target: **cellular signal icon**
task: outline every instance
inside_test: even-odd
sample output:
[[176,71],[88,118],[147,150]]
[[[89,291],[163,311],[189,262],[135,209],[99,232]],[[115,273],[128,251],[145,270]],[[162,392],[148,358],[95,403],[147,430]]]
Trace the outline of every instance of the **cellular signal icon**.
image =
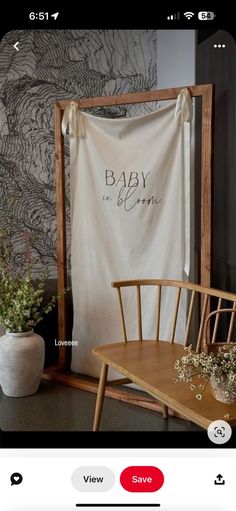
[[180,20],[180,12],[178,12],[167,16],[167,20]]
[[194,13],[192,12],[188,12],[190,11],[186,12],[185,11],[184,15],[189,21],[194,15]]

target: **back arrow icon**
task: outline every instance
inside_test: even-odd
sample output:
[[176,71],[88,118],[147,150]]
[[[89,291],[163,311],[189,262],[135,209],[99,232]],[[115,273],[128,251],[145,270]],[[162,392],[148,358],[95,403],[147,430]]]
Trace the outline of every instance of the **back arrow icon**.
[[19,50],[18,46],[19,42],[16,42],[13,47],[14,47],[16,51],[20,51]]

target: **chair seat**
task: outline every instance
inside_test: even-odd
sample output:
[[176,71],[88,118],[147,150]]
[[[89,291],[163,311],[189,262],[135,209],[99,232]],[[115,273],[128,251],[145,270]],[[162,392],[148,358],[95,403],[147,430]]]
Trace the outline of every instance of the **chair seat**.
[[207,428],[211,422],[217,418],[224,420],[225,413],[231,415],[227,421],[232,424],[236,424],[236,404],[231,405],[219,402],[212,396],[209,383],[203,393],[201,401],[196,399],[197,390],[191,391],[189,383],[175,383],[176,371],[174,368],[175,361],[185,354],[183,345],[175,342],[146,340],[140,341],[135,340],[125,343],[124,341],[116,343],[97,346],[93,348],[93,354],[103,362],[115,369],[120,373],[128,378],[159,401],[190,420],[202,427]]

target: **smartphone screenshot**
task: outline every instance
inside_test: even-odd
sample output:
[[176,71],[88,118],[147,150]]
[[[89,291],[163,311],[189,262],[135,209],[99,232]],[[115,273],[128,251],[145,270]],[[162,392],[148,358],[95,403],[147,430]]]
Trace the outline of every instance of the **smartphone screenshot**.
[[104,21],[94,10],[84,18],[78,8],[8,8],[0,23],[0,427],[0,507],[2,511],[157,511],[235,511],[236,415],[236,265],[235,261],[236,223],[235,199],[236,59],[235,32],[223,8],[164,8],[133,20],[120,14]]

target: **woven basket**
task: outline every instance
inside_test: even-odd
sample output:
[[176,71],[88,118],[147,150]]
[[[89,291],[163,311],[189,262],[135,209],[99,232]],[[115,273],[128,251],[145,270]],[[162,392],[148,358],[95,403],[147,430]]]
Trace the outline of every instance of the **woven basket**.
[[226,390],[225,386],[225,382],[218,383],[215,376],[210,376],[210,381],[212,393],[216,400],[220,401],[224,403],[231,404],[236,403],[236,383],[235,385],[235,389],[227,398],[225,395],[225,390]]
[[236,308],[223,308],[212,311],[205,320],[203,331],[202,346],[203,351],[209,354],[211,352],[215,353],[221,348],[225,346],[230,349],[231,346],[235,346],[235,342],[233,342],[231,338],[232,336],[232,331],[230,335],[228,331],[227,341],[223,342],[223,338],[220,342],[215,340],[215,335],[213,335],[214,339],[212,343],[210,332],[210,321],[214,319],[214,331],[216,335],[219,319],[221,314],[231,313],[230,325],[236,314]]

